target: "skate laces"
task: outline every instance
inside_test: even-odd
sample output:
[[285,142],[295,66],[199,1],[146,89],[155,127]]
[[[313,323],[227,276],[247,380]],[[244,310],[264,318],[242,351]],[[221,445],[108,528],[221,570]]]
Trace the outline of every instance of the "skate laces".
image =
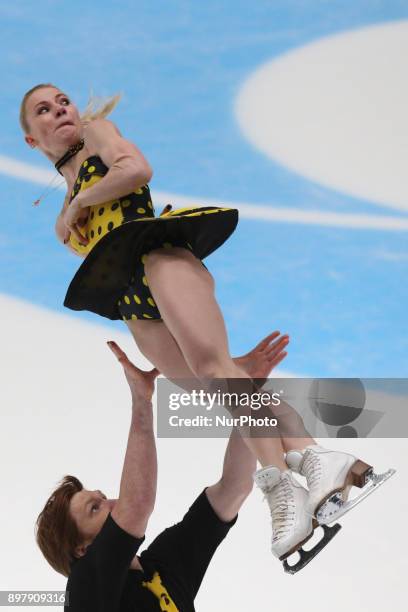
[[295,516],[294,501],[294,494],[288,477],[283,475],[279,483],[270,489],[264,491],[264,497],[268,502],[270,509],[272,521],[273,535],[274,542],[284,536],[287,531],[291,528]]
[[302,466],[302,472],[306,476],[309,489],[312,489],[318,482],[322,472],[322,467],[321,462],[319,456],[311,451],[307,450],[304,455]]

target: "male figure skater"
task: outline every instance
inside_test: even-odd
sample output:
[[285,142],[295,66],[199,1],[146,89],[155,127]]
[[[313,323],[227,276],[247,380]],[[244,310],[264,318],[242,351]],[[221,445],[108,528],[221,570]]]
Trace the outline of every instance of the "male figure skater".
[[[159,373],[156,368],[146,372],[136,367],[115,342],[107,343],[123,367],[132,394],[132,416],[118,499],[110,500],[99,490],[87,491],[76,477],[66,476],[60,486],[48,500],[37,521],[37,541],[45,557],[56,570],[69,577],[66,589],[69,598],[66,612],[107,612],[144,611],[193,612],[195,598],[207,568],[217,548],[237,519],[238,512],[253,487],[253,474],[256,468],[256,459],[235,429],[231,433],[226,450],[221,480],[203,489],[180,522],[166,529],[138,557],[137,552],[145,537],[145,530],[155,502],[157,478],[157,461],[153,423],[152,400],[155,379]],[[275,350],[275,364],[281,360],[283,354],[279,345]]]

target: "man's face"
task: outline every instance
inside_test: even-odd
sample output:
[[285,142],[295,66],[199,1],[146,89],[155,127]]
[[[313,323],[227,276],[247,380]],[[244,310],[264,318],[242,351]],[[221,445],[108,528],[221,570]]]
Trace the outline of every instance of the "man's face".
[[83,537],[84,543],[75,551],[79,557],[86,553],[86,546],[89,545],[100,531],[109,514],[115,505],[117,500],[113,499],[108,500],[104,494],[99,490],[92,491],[84,489],[75,493],[70,502],[69,511]]

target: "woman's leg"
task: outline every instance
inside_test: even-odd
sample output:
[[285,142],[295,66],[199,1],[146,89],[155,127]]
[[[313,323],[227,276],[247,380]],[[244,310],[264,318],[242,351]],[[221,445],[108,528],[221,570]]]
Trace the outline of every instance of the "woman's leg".
[[[253,474],[256,469],[256,458],[243,441],[238,431],[234,428],[231,432],[224,458],[222,474],[220,480],[215,484],[208,487],[206,493],[214,510],[223,521],[231,521],[236,515],[253,487]],[[132,320],[126,322],[142,354],[167,378],[179,385],[178,379],[187,379],[192,380],[191,388],[184,387],[188,392],[193,387],[198,390],[200,382],[193,374],[186,362],[176,342],[163,321],[136,321]],[[287,469],[283,457],[284,451],[281,444],[276,444],[276,457],[274,461],[274,465],[280,465],[282,469]]]
[[[147,256],[145,269],[148,285],[169,331],[177,343],[189,368],[197,378],[203,381],[212,378],[241,378],[251,379],[246,373],[233,362],[229,352],[228,340],[223,317],[215,298],[213,277],[201,264],[199,260],[187,249],[176,247],[151,250]],[[245,442],[258,458],[262,465],[272,465],[277,454],[273,449],[277,444],[281,447],[282,443],[278,438],[245,438]],[[302,448],[315,442],[305,431],[303,440],[287,438],[288,448]],[[286,422],[285,414],[281,414],[280,423]]]
[[[200,380],[197,378],[189,367],[177,343],[174,338],[170,333],[164,321],[154,321],[128,320],[126,323],[132,334],[140,351],[164,376],[170,380],[174,380],[174,383],[180,385],[180,379],[184,379],[184,388],[188,391],[200,388]],[[284,451],[280,438],[275,438],[270,450],[271,463],[283,469],[288,469],[284,459]],[[191,386],[189,389],[187,383],[191,379]],[[247,481],[246,477],[244,485],[247,486]],[[246,452],[245,457],[250,457]],[[234,444],[238,448],[238,442]]]

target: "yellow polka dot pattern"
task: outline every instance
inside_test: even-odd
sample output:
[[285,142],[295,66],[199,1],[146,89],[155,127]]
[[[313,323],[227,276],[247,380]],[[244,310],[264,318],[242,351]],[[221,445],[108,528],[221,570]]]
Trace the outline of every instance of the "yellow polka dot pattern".
[[[145,266],[149,251],[140,256],[136,268],[134,276],[126,291],[117,303],[120,314],[125,321],[140,320],[153,320],[158,321],[162,320],[160,312],[150,290],[147,277],[145,274]],[[181,239],[170,242],[162,243],[162,246],[170,248],[176,246],[185,248],[189,248],[186,242]],[[160,247],[160,243],[156,246]]]
[[[139,218],[154,218],[154,208],[149,198],[150,194],[148,185],[144,185],[127,196],[89,207],[88,221],[85,226],[78,228],[80,233],[89,241],[86,245],[80,244],[72,233],[70,237],[70,246],[81,255],[87,255],[102,237],[128,220],[135,220]],[[98,156],[92,156],[83,162],[77,179],[74,188],[70,194],[73,199],[77,193],[91,187],[101,180],[108,170]]]

